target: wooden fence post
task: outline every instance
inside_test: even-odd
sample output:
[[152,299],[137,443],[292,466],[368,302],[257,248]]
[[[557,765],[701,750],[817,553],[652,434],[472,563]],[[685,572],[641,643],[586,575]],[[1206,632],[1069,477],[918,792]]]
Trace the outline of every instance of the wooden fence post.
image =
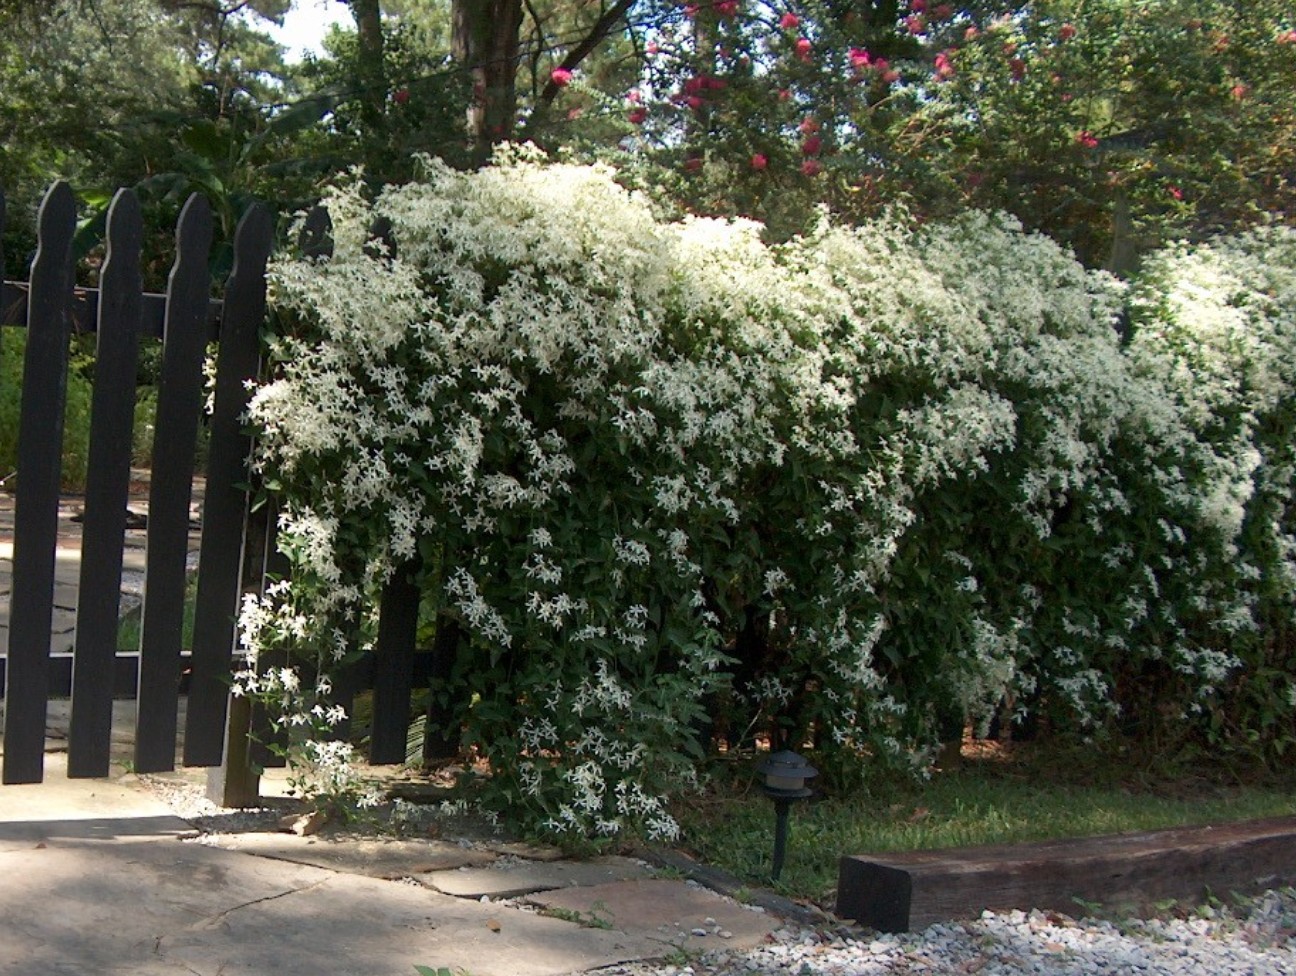
[[[273,240],[273,226],[268,210],[256,204],[242,217],[235,235],[234,263],[225,288],[208,459],[199,578],[197,591],[184,757],[186,765],[220,765],[228,750],[226,714],[239,599],[247,573],[240,574],[240,562],[256,556],[244,553],[244,537],[253,530],[248,523],[248,461],[252,443],[241,428],[249,397],[245,384],[257,376],[260,359],[260,331],[266,308],[265,271]],[[259,590],[264,570],[256,566],[255,587]]]
[[3,768],[0,779],[4,784],[41,782],[42,776],[55,570],[62,439],[72,288],[71,247],[76,215],[75,201],[68,183],[59,181],[48,190],[40,208],[37,252],[31,268],[27,335],[17,457],[20,476],[17,484],[5,703]]
[[421,593],[417,581],[419,560],[412,559],[396,567],[391,579],[384,588],[381,598],[374,667],[374,683],[369,761],[376,764],[403,763],[406,757],[407,739],[416,637]]
[[114,679],[130,470],[139,326],[143,291],[140,260],[144,223],[138,198],[131,190],[119,190],[107,217],[107,258],[100,278],[95,369],[74,648],[68,766],[69,777],[103,777],[109,772]]
[[139,772],[166,771],[174,769],[180,656],[185,598],[189,527],[195,444],[202,392],[202,360],[206,342],[210,283],[206,264],[214,227],[210,206],[203,197],[191,196],[181,213],[176,232],[177,253],[168,284],[162,373],[159,385],[152,474],[150,485],[145,594],[142,623],[136,729],[135,768]]

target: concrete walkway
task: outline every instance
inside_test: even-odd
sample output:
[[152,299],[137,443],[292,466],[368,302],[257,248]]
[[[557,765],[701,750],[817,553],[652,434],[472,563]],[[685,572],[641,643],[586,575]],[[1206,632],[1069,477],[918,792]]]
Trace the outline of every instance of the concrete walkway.
[[759,945],[781,922],[690,882],[656,877],[643,863],[622,857],[584,861],[552,860],[545,850],[528,857],[440,840],[328,839],[281,834],[234,834],[203,838],[127,775],[114,780],[68,780],[55,753],[43,785],[0,787],[0,973],[246,976],[411,976],[416,964],[485,976],[543,976],[586,972],[620,962],[665,957],[677,951]]

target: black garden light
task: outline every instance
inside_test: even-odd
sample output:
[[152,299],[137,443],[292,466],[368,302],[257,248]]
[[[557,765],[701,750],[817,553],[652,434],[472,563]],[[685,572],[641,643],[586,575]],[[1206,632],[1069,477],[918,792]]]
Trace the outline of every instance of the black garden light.
[[785,750],[769,755],[755,770],[763,777],[762,789],[774,800],[776,812],[775,838],[771,879],[777,881],[781,873],[785,854],[790,806],[793,801],[809,797],[813,791],[805,787],[806,781],[818,773],[800,754]]

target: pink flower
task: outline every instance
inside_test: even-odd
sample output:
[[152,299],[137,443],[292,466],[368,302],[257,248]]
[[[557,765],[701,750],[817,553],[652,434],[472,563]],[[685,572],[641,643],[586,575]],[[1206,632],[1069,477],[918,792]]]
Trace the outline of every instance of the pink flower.
[[801,166],[801,172],[808,177],[812,177],[817,175],[821,172],[822,167],[818,160],[812,159],[806,159]]
[[894,69],[890,69],[882,72],[881,77],[882,82],[889,85],[895,82],[899,79],[900,75],[898,71]]
[[579,107],[570,108],[566,116],[568,121],[574,121],[580,118],[583,114],[583,108]]
[[565,87],[570,83],[573,77],[573,72],[566,68],[558,67],[551,72],[551,79],[553,83],[559,87]]
[[646,120],[648,113],[646,108],[638,107],[628,113],[627,118],[630,123],[636,125],[640,125]]
[[626,100],[631,103],[637,104],[641,102],[642,97],[641,92],[637,89],[632,89],[626,92]]
[[394,92],[392,97],[395,103],[402,105],[408,103],[410,96],[409,89],[401,87]]
[[866,50],[859,48],[849,48],[849,59],[852,66],[857,71],[862,70],[870,65],[871,58],[869,54]]
[[1070,40],[1076,36],[1078,32],[1075,26],[1069,23],[1064,23],[1059,30],[1058,35],[1060,41],[1065,42]]
[[1172,198],[1177,201],[1182,201],[1184,196],[1183,191],[1178,187],[1173,185],[1167,186],[1167,191]]
[[1279,34],[1276,38],[1276,42],[1280,44],[1296,44],[1296,28]]
[[946,79],[954,76],[955,70],[949,56],[948,52],[940,52],[935,57],[935,77],[942,79]]
[[804,155],[811,156],[818,154],[822,146],[822,141],[820,137],[816,135],[810,135],[801,143],[801,151]]
[[803,37],[797,39],[794,45],[795,51],[798,58],[807,62],[811,60],[812,48],[811,42],[807,39]]
[[781,101],[788,101],[791,97],[791,93],[789,89],[779,89],[777,98]]
[[910,7],[913,12],[917,13],[921,13],[925,11],[927,6],[926,0],[911,0]]
[[723,17],[733,17],[738,13],[739,5],[737,0],[718,0],[714,6],[718,14]]
[[645,53],[650,56],[655,56],[659,51],[659,45],[654,41],[648,41],[645,45]]
[[683,9],[686,16],[690,18],[695,18],[699,12],[700,7],[696,4],[686,4]]
[[1098,146],[1099,140],[1087,130],[1083,130],[1076,135],[1076,142],[1083,147],[1088,148],[1094,148]]
[[1230,90],[1231,97],[1237,100],[1241,100],[1245,98],[1249,90],[1245,84],[1239,83],[1233,86]]
[[779,20],[779,24],[780,28],[786,31],[793,30],[799,26],[800,21],[797,15],[789,11],[784,13]]
[[932,10],[932,18],[939,21],[949,20],[953,15],[954,11],[953,5],[946,3],[942,3]]
[[768,160],[766,156],[760,153],[756,153],[751,156],[750,164],[751,168],[758,171],[765,170],[768,165]]
[[698,110],[702,107],[704,103],[703,99],[698,96],[688,96],[685,98],[685,102],[692,110]]
[[705,89],[706,85],[706,80],[704,76],[697,75],[686,79],[683,85],[683,89],[686,94],[693,95],[698,93]]
[[973,40],[980,35],[979,29],[975,26],[968,26],[964,32],[964,40],[969,41]]
[[806,116],[799,125],[799,129],[802,134],[809,135],[818,132],[821,128],[820,123],[811,116]]
[[923,17],[916,15],[911,15],[905,19],[904,23],[909,33],[915,35],[923,33],[927,27]]

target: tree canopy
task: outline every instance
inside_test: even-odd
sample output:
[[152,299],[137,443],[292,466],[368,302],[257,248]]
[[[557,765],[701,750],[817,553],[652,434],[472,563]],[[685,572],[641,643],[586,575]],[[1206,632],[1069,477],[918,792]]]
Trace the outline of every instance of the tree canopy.
[[1200,237],[1293,212],[1293,147],[1296,143],[1296,21],[1282,0],[1237,4],[1220,0],[1050,0],[954,4],[917,0],[712,0],[705,2],[650,0],[347,0],[355,29],[334,30],[323,54],[292,66],[259,27],[283,15],[291,0],[180,2],[173,0],[62,0],[50,5],[11,3],[0,10],[8,30],[0,47],[0,122],[5,132],[0,178],[13,194],[64,174],[84,190],[142,181],[204,189],[237,211],[252,194],[297,203],[337,172],[362,164],[374,183],[410,179],[414,153],[435,155],[460,166],[482,165],[496,143],[526,139],[576,158],[613,160],[630,180],[693,212],[757,217],[779,238],[798,232],[820,204],[848,220],[864,220],[900,203],[921,218],[948,215],[969,207],[1005,210],[1070,247],[1089,265],[1128,271],[1140,253],[1171,237]]

